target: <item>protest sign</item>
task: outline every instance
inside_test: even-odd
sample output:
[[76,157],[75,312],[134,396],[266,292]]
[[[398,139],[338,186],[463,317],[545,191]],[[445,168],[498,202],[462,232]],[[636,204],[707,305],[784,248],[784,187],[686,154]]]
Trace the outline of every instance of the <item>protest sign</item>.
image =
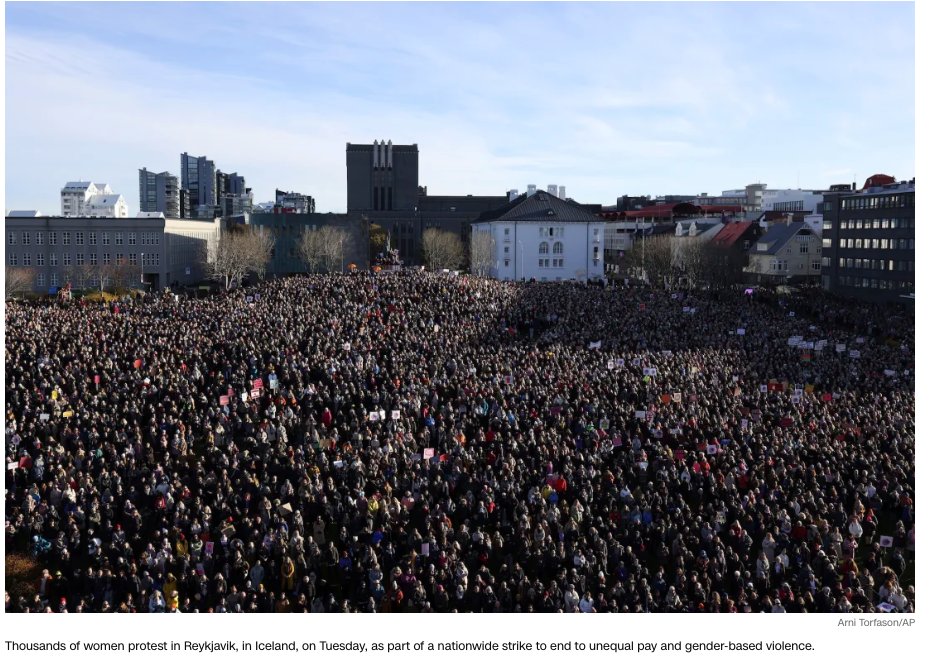
[[51,416],[47,413],[41,413],[39,417],[39,418],[41,422],[48,421],[50,417]]
[[262,392],[258,389],[252,389],[250,393],[250,395],[253,400],[259,398]]
[[882,535],[880,537],[880,541],[879,546],[888,548],[893,547],[893,540],[894,540],[892,536]]
[[244,392],[242,393],[241,394],[241,400],[244,402],[248,401],[249,396],[248,393]]
[[706,453],[709,455],[716,455],[718,451],[718,446],[714,444],[708,444],[706,448]]
[[635,411],[635,418],[638,419],[645,419],[646,417],[646,411],[641,411],[637,410],[639,411]]
[[250,295],[246,297],[246,302],[250,304],[254,302],[254,296]]
[[746,332],[745,328],[739,328],[736,330],[736,334],[740,336],[744,336],[746,333]]
[[264,385],[263,386],[263,381],[261,378],[257,378],[252,381],[252,388],[255,389],[262,389]]
[[143,363],[142,359],[136,359],[133,363],[133,365],[135,369],[139,369],[141,368]]
[[368,416],[368,420],[371,422],[375,422],[379,421],[379,415],[377,411],[370,411]]
[[835,350],[838,354],[839,353],[845,352],[846,348],[846,344],[836,344],[835,346]]
[[392,410],[391,415],[392,420],[399,420],[400,418],[400,411],[398,410]]
[[682,401],[682,394],[679,392],[677,392],[672,394],[672,401],[679,403]]
[[62,415],[62,417],[67,418],[71,418],[74,414],[75,413],[71,410],[66,410]]
[[229,396],[227,395],[223,395],[219,397],[219,404],[222,406],[228,406],[229,404]]
[[852,359],[859,359],[861,355],[860,351],[856,350],[853,350],[849,351],[849,357]]
[[618,437],[616,437],[612,439],[612,446],[615,447],[622,446],[623,442],[622,438]]
[[433,448],[425,448],[423,451],[423,459],[432,459],[435,454],[435,449]]
[[598,340],[597,342],[590,342],[589,345],[589,349],[591,349],[596,350],[601,348],[602,344],[602,340]]
[[631,362],[632,366],[639,367],[641,364],[641,359],[639,358],[634,358]]
[[759,386],[759,391],[762,393],[767,393],[768,389],[768,386],[765,384],[763,384]]
[[7,467],[8,470],[16,470],[20,464],[16,461],[11,461],[13,462],[8,462]]
[[865,342],[865,338],[863,337],[857,337],[855,341],[859,344],[863,344]]

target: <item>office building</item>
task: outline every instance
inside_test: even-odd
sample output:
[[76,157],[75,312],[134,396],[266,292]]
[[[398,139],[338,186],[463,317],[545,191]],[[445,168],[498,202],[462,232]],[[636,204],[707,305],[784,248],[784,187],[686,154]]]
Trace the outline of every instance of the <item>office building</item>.
[[148,212],[163,213],[165,217],[176,218],[182,217],[180,201],[180,187],[178,177],[167,172],[156,173],[143,168],[139,172],[139,194],[140,212]]

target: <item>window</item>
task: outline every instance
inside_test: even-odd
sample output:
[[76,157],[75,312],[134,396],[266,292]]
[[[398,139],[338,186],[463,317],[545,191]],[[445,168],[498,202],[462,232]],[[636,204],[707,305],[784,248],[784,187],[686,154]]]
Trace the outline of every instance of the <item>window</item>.
[[543,268],[544,266],[544,261],[543,259],[539,259],[539,268]]
[[504,228],[504,236],[509,236],[510,234],[510,228]]
[[71,243],[71,233],[69,232],[62,232],[62,245],[70,245]]
[[505,246],[504,249],[504,254],[509,254],[510,247],[509,246]]
[[842,220],[840,223],[840,228],[843,230],[847,229],[847,222],[846,220]]
[[56,245],[57,243],[57,232],[53,231],[49,231],[49,245]]
[[9,230],[8,235],[8,245],[14,245],[16,244],[15,237],[15,232]]
[[133,246],[131,245],[136,245],[136,232],[128,232],[128,245]]
[[98,264],[98,256],[95,252],[91,252],[89,256],[89,262],[91,266],[97,266]]
[[41,252],[36,254],[36,266],[43,267],[44,267],[45,263],[45,257],[44,253],[41,253]]
[[137,266],[138,264],[138,258],[136,254],[134,253],[130,253],[129,258],[129,264],[132,266]]
[[111,257],[110,253],[104,253],[102,258],[102,262],[104,266],[112,264],[111,263]]
[[102,246],[103,245],[109,245],[110,243],[109,233],[107,232],[102,232],[101,237]]
[[72,265],[72,255],[69,253],[65,253],[63,256],[63,265],[67,267]]
[[509,259],[505,259],[504,261],[504,265],[505,267],[509,267],[510,265],[510,261]]
[[564,259],[560,258],[558,259],[554,259],[553,262],[553,266],[557,268],[560,268],[564,267]]
[[115,235],[115,244],[118,245],[122,245],[123,243],[123,237],[122,232],[116,232]]
[[75,232],[75,245],[84,245],[84,232],[80,231],[82,232]]
[[59,282],[58,273],[56,272],[52,272],[50,275],[50,286],[55,287],[59,286]]
[[32,257],[31,253],[27,252],[23,254],[23,266],[31,266],[32,264]]
[[550,266],[550,260],[548,259],[543,260],[545,261],[544,267],[547,268]]
[[564,252],[564,247],[562,242],[558,241],[554,243],[553,248],[553,254],[563,254]]
[[832,230],[832,226],[833,226],[832,220],[825,220],[823,223],[823,230]]
[[543,242],[539,244],[539,254],[548,254],[549,252],[549,247],[547,243]]
[[16,253],[15,253],[10,252],[8,256],[8,262],[10,266],[18,266],[18,258]]
[[58,257],[57,253],[51,253],[49,256],[49,265],[53,267],[57,267],[58,265]]
[[98,245],[97,244],[97,233],[95,232],[90,232],[89,235],[89,245],[94,246]]
[[546,233],[545,232],[545,228],[543,227],[539,227],[539,236],[541,237],[545,237]]
[[26,231],[22,232],[22,242],[25,246],[30,244],[30,232]]
[[125,263],[125,258],[123,253],[117,253],[115,257],[115,261],[117,265],[124,265]]
[[[847,246],[847,239],[841,237],[840,242],[840,248],[846,248]],[[826,242],[825,240],[825,244],[826,246]]]
[[36,283],[37,287],[41,288],[45,287],[45,274],[43,273],[39,273],[38,275],[37,273]]
[[76,256],[76,265],[81,266],[83,266],[85,262],[85,257],[84,253],[78,253]]
[[822,260],[822,266],[827,267],[831,265],[831,262],[830,257],[824,257]]
[[35,241],[36,245],[43,245],[44,239],[44,232],[38,231],[37,230],[35,237]]

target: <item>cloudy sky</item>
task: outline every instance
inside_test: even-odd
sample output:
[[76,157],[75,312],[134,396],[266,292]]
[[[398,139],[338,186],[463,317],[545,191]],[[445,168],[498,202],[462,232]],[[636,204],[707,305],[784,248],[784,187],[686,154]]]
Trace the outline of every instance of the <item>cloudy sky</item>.
[[503,194],[506,189],[560,183],[578,201],[611,204],[621,194],[713,194],[760,180],[772,187],[824,187],[882,172],[901,178],[914,177],[914,6],[910,3],[435,3],[169,3],[6,3],[6,208],[59,212],[59,189],[68,180],[105,181],[126,197],[132,214],[138,209],[138,168],[178,173],[180,152],[209,156],[221,170],[243,174],[257,201],[270,200],[276,186],[314,195],[319,211],[345,210],[345,143],[384,140],[420,146],[420,181],[433,194]]

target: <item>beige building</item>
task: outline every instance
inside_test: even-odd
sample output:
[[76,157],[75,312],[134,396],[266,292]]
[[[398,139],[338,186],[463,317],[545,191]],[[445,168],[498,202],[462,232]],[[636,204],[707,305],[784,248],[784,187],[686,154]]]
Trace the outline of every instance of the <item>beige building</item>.
[[820,279],[822,243],[821,238],[807,222],[796,222],[773,224],[760,238],[749,254],[750,260],[744,271],[760,280],[770,280],[783,281],[799,279]]

